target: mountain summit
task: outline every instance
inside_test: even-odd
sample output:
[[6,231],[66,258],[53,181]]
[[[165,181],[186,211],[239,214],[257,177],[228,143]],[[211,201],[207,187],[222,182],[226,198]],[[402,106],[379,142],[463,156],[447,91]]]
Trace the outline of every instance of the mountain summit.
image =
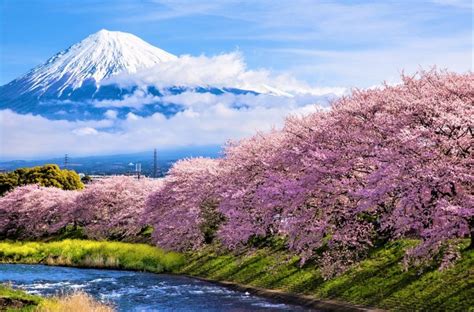
[[127,33],[102,29],[67,49],[58,53],[42,64],[21,77],[8,84],[16,86],[15,91],[20,94],[30,93],[40,97],[44,95],[61,97],[64,93],[71,92],[81,87],[85,84],[98,83],[102,80],[119,73],[133,73],[141,69],[147,68],[166,61],[176,59],[176,56],[151,45],[134,35]]

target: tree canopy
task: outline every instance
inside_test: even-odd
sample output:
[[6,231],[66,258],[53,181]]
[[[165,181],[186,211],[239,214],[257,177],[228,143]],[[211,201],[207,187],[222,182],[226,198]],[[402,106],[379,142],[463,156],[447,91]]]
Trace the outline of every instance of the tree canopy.
[[84,186],[78,174],[74,170],[61,169],[55,164],[47,164],[47,165],[28,168],[21,168],[17,169],[12,172],[4,173],[0,174],[0,196],[16,187],[29,184],[36,184],[47,187],[56,187],[65,190],[73,190],[82,189]]

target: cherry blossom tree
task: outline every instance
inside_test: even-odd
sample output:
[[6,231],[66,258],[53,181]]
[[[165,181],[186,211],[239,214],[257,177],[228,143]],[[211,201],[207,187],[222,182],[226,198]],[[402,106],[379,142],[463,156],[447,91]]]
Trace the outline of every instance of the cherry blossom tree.
[[258,134],[251,138],[228,144],[225,150],[224,158],[221,164],[221,171],[219,177],[220,183],[216,186],[219,192],[219,211],[225,216],[226,221],[219,231],[219,238],[227,247],[234,248],[247,242],[250,237],[265,237],[277,234],[279,225],[278,221],[281,208],[272,201],[268,195],[263,201],[261,195],[275,191],[264,182],[272,180],[272,165],[271,161],[272,155],[278,152],[281,133],[277,131],[273,131],[267,134]]
[[[286,198],[286,203],[295,203],[286,206],[287,234],[290,239],[290,246],[310,258],[318,248],[325,247],[322,258],[324,264],[338,264],[335,270],[328,268],[329,275],[345,269],[344,263],[348,264],[361,258],[374,243],[402,237],[422,238],[422,243],[407,253],[408,258],[427,260],[451,239],[472,234],[473,203],[472,166],[471,154],[473,139],[472,127],[474,95],[474,78],[471,73],[463,75],[431,71],[422,73],[417,77],[403,77],[403,83],[396,86],[386,86],[373,90],[354,91],[351,96],[336,101],[330,111],[316,113],[302,119],[290,118],[284,130],[288,138],[282,153],[277,155],[278,167],[284,162],[293,172],[280,181],[282,185],[292,184],[298,190],[295,197]],[[454,259],[452,253],[446,253],[449,259]]]
[[[421,238],[421,244],[407,253],[407,259],[428,260],[452,239],[472,234],[473,204],[472,193],[472,165],[473,75],[431,71],[421,73],[415,77],[403,76],[402,84],[369,90],[355,90],[351,95],[337,100],[329,111],[320,111],[302,118],[290,116],[282,132],[256,136],[229,147],[221,163],[223,168],[220,209],[228,219],[220,231],[222,241],[231,247],[244,243],[253,235],[268,235],[269,232],[287,236],[290,248],[296,250],[304,260],[318,255],[327,275],[336,274],[365,256],[372,246],[393,239],[408,237]],[[450,260],[456,258],[451,251],[447,256]]]
[[[370,110],[377,111],[371,123],[378,135],[374,147],[374,157],[368,158],[374,170],[367,178],[367,186],[359,191],[361,202],[358,208],[364,211],[383,209],[379,212],[381,229],[392,233],[394,239],[405,236],[422,238],[422,243],[407,253],[408,258],[418,263],[428,261],[443,248],[452,249],[449,245],[451,239],[471,235],[471,248],[474,247],[474,208],[472,162],[474,102],[474,75],[471,73],[463,75],[432,71],[420,73],[420,77],[403,77],[403,85],[367,93]],[[447,252],[443,262],[444,267],[457,257],[451,252]],[[345,110],[352,105],[344,104]]]
[[4,196],[0,198],[0,237],[16,239],[36,239],[56,234],[67,225],[73,223],[71,212],[74,208],[75,200],[78,195],[78,191],[67,191],[53,187],[45,187],[32,184],[18,187],[9,192]]
[[[196,249],[206,242],[206,231],[211,231],[221,219],[216,210],[216,187],[221,181],[217,180],[219,161],[207,158],[195,158],[178,161],[174,164],[164,182],[163,187],[151,194],[146,203],[146,210],[144,215],[143,222],[152,226],[154,230],[152,236],[155,243],[164,248],[183,250]],[[214,233],[207,233],[209,237]]]
[[143,224],[139,223],[144,212],[146,199],[150,193],[158,189],[162,186],[162,181],[143,178],[139,180],[133,177],[123,176],[116,176],[99,180],[88,185],[85,190],[80,193],[75,202],[76,206],[73,212],[74,218],[77,225],[84,227],[85,233],[89,238],[102,239],[107,238],[123,240],[124,239],[131,240],[138,235],[143,228]]

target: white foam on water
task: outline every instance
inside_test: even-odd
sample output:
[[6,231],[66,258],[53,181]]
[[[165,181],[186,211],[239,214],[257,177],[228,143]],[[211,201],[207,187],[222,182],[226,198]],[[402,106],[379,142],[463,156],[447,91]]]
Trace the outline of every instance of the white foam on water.
[[266,308],[283,309],[289,307],[285,304],[281,303],[277,303],[261,302],[256,302],[251,305]]
[[122,297],[123,294],[118,292],[112,291],[112,292],[107,294],[103,294],[103,293],[99,295],[101,299],[105,299],[116,298]]

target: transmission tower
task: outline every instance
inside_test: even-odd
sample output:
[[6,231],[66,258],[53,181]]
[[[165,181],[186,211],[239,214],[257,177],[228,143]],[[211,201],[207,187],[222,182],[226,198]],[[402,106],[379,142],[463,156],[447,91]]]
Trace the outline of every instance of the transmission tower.
[[153,178],[157,178],[157,150],[155,147],[154,152],[153,170]]
[[68,154],[65,154],[64,161],[64,168],[66,169],[68,168],[69,160],[70,160]]
[[141,163],[136,163],[135,166],[135,170],[137,175],[137,179],[140,180],[141,176]]

